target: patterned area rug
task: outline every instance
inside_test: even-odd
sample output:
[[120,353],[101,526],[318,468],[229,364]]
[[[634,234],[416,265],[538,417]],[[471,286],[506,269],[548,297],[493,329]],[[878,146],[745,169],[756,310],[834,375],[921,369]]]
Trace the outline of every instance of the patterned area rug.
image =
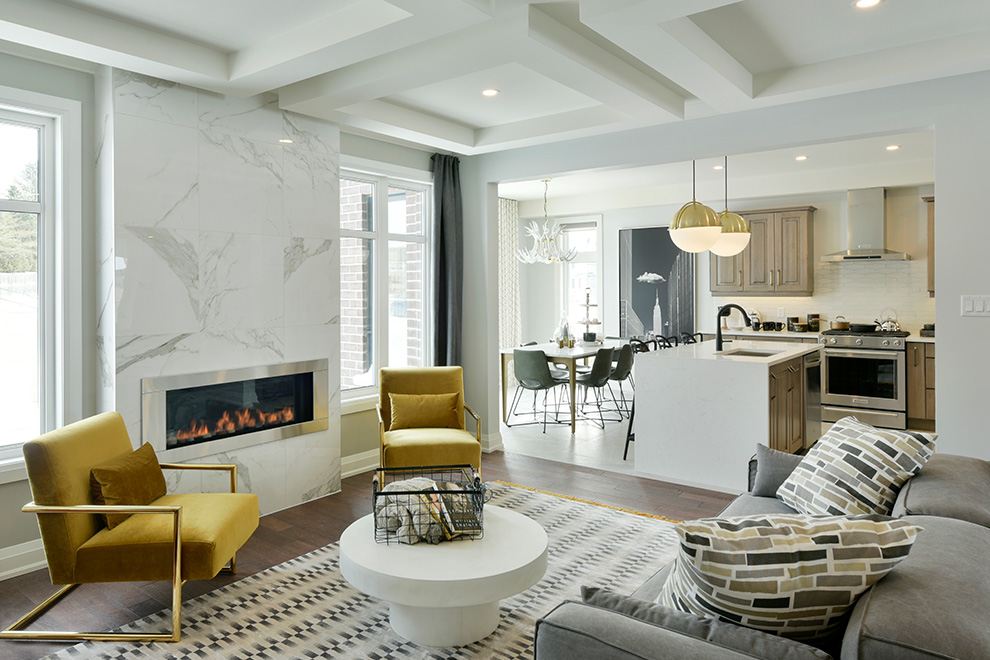
[[[501,621],[494,634],[467,646],[443,649],[419,646],[397,636],[389,626],[387,605],[352,588],[339,574],[337,544],[332,544],[184,603],[182,642],[166,644],[81,643],[47,657],[52,659],[95,660],[173,660],[380,659],[531,659],[535,621],[566,599],[580,599],[580,586],[604,586],[628,594],[676,555],[677,536],[673,523],[500,484],[489,484],[494,493],[491,503],[529,516],[544,526],[550,539],[548,569],[543,579],[529,590],[501,602]],[[170,609],[125,626],[125,631],[144,630],[160,631],[169,628]]]

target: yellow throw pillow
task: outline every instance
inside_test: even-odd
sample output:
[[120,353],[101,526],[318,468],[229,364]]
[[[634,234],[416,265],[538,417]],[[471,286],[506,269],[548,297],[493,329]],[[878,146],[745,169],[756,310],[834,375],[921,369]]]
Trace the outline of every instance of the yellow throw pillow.
[[457,413],[459,393],[429,394],[398,394],[390,393],[391,421],[389,429],[394,430],[416,428],[448,428],[461,429],[462,425]]
[[[146,443],[133,452],[91,469],[91,487],[94,503],[100,505],[146,505],[166,494],[167,490],[164,475],[154,450],[150,444]],[[104,519],[108,528],[112,529],[128,518],[130,514],[104,514]]]

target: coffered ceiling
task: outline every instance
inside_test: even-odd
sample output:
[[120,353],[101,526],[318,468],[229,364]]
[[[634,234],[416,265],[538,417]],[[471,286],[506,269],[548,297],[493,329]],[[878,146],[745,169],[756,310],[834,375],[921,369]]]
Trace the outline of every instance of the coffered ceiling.
[[[554,3],[511,0],[253,0],[0,0],[0,40],[234,95],[277,92],[281,108],[338,122],[347,130],[464,154],[474,154],[833,95],[990,68],[990,3],[985,0],[888,0],[869,10],[855,9],[849,0],[572,0]],[[491,99],[480,94],[486,87],[501,91]]]

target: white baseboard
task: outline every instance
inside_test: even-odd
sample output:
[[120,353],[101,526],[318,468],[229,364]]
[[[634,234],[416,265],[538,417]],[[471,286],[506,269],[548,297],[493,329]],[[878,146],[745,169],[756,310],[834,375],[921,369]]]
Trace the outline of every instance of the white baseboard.
[[341,457],[341,468],[342,478],[345,478],[373,470],[379,466],[379,451],[378,448],[347,456]]
[[482,434],[482,451],[485,453],[502,450],[504,448],[500,432],[488,434]]
[[0,581],[21,575],[47,566],[43,545],[41,539],[30,541],[0,549]]

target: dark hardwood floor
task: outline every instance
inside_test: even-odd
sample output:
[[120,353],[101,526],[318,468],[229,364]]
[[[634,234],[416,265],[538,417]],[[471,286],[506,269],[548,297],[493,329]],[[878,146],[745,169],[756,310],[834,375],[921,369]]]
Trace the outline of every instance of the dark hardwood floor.
[[[486,481],[500,480],[620,507],[682,520],[716,515],[733,499],[731,495],[514,454],[496,452],[483,456],[483,473]],[[325,545],[336,542],[347,525],[371,511],[371,472],[343,479],[342,492],[262,517],[258,530],[238,554],[238,575],[186,583],[183,589],[183,600],[189,599]],[[45,629],[102,631],[119,626],[170,606],[170,591],[166,582],[83,585],[71,593],[32,626]],[[54,591],[45,569],[0,582],[0,624],[6,627]],[[25,660],[39,658],[63,648],[67,644],[0,641],[0,657],[4,660]]]

